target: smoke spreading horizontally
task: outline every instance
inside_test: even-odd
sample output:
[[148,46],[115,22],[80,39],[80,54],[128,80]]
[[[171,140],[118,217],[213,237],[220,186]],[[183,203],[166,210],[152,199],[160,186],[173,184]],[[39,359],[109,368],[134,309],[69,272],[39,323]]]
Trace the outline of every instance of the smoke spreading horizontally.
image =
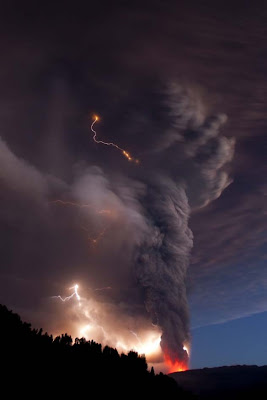
[[[63,242],[70,243],[70,237],[75,241],[72,251],[77,252],[77,237],[82,234],[81,226],[89,227],[93,232],[101,232],[101,240],[87,266],[89,279],[93,280],[97,286],[111,289],[91,292],[88,300],[82,300],[79,309],[67,311],[78,314],[78,324],[84,326],[79,332],[85,332],[87,326],[96,326],[89,334],[96,333],[93,339],[123,349],[132,349],[133,340],[140,344],[149,329],[154,334],[161,335],[160,345],[169,371],[187,369],[190,344],[190,319],[187,299],[186,280],[193,240],[193,235],[188,225],[191,210],[205,206],[217,198],[231,182],[225,167],[234,155],[234,140],[219,133],[227,118],[222,114],[207,117],[201,100],[194,90],[185,88],[175,83],[170,83],[158,95],[158,118],[149,117],[149,110],[140,110],[142,124],[135,126],[135,118],[129,121],[129,130],[136,129],[136,144],[141,147],[137,153],[140,164],[132,166],[118,154],[113,155],[119,158],[116,167],[109,165],[102,146],[88,137],[88,147],[96,145],[103,156],[97,165],[82,168],[71,184],[42,174],[22,160],[16,158],[4,143],[1,144],[0,166],[9,184],[13,181],[26,192],[28,186],[34,203],[50,213],[54,224],[60,208],[63,214],[59,219],[60,228],[53,234]],[[77,298],[77,293],[67,301],[60,302],[64,309]],[[129,287],[135,287],[134,296],[122,294]],[[65,299],[62,293],[53,293],[59,299]],[[78,287],[83,288],[83,282],[76,282],[74,288]],[[99,210],[109,210],[109,214],[100,214]],[[119,288],[119,295],[114,295],[115,287]],[[108,218],[108,231],[105,227],[105,218]],[[40,222],[47,223],[42,216]],[[20,171],[19,178],[14,171]]]

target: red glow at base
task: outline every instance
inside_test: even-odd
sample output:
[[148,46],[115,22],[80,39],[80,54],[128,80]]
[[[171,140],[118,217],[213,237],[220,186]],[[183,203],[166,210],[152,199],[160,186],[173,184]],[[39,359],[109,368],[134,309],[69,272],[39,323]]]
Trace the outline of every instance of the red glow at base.
[[177,360],[173,361],[169,356],[165,355],[164,357],[165,361],[165,363],[168,367],[168,373],[179,372],[185,371],[188,370],[188,367],[186,362],[185,361],[181,361]]

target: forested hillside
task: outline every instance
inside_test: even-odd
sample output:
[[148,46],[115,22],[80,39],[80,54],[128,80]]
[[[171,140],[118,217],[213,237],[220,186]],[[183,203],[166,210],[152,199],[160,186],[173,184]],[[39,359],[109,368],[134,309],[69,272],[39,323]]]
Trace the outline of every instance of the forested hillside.
[[2,376],[2,382],[8,389],[10,395],[28,395],[33,397],[58,395],[63,396],[76,396],[91,397],[94,391],[94,396],[113,395],[124,399],[133,394],[144,395],[174,395],[181,399],[192,399],[191,395],[181,389],[173,379],[161,373],[156,375],[153,369],[149,372],[145,356],[132,351],[127,354],[119,354],[116,349],[106,346],[102,348],[101,344],[92,341],[87,341],[83,338],[73,340],[67,333],[54,338],[41,330],[33,329],[29,323],[22,322],[18,315],[10,311],[4,306],[0,306],[0,314],[1,330],[0,339],[2,365],[4,369]]

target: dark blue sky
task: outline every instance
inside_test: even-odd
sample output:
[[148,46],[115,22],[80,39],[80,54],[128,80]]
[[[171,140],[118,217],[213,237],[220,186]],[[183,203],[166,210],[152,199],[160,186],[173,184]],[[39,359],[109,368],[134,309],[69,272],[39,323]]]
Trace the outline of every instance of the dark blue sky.
[[263,312],[249,317],[235,319],[224,323],[206,326],[192,330],[192,351],[190,365],[192,369],[208,367],[214,367],[226,365],[266,365],[267,345],[266,335],[267,331],[267,312]]

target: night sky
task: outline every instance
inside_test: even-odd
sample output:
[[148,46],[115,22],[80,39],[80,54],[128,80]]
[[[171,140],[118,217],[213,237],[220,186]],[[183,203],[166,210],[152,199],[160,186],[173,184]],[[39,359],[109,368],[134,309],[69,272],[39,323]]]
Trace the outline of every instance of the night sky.
[[[167,359],[189,363],[183,345],[191,346],[189,366],[193,368],[238,364],[266,364],[267,301],[266,226],[267,34],[267,1],[100,1],[94,2],[55,2],[11,1],[1,6],[0,23],[1,64],[0,69],[0,202],[1,240],[0,301],[34,325],[54,334],[68,332],[75,336],[83,335],[126,351],[132,348],[142,351],[161,336],[161,349],[153,350],[149,361],[163,369]],[[94,142],[91,127],[96,115],[100,117],[93,125],[97,139],[119,147]],[[80,307],[73,289],[79,283]],[[121,151],[130,153],[131,162]]]

